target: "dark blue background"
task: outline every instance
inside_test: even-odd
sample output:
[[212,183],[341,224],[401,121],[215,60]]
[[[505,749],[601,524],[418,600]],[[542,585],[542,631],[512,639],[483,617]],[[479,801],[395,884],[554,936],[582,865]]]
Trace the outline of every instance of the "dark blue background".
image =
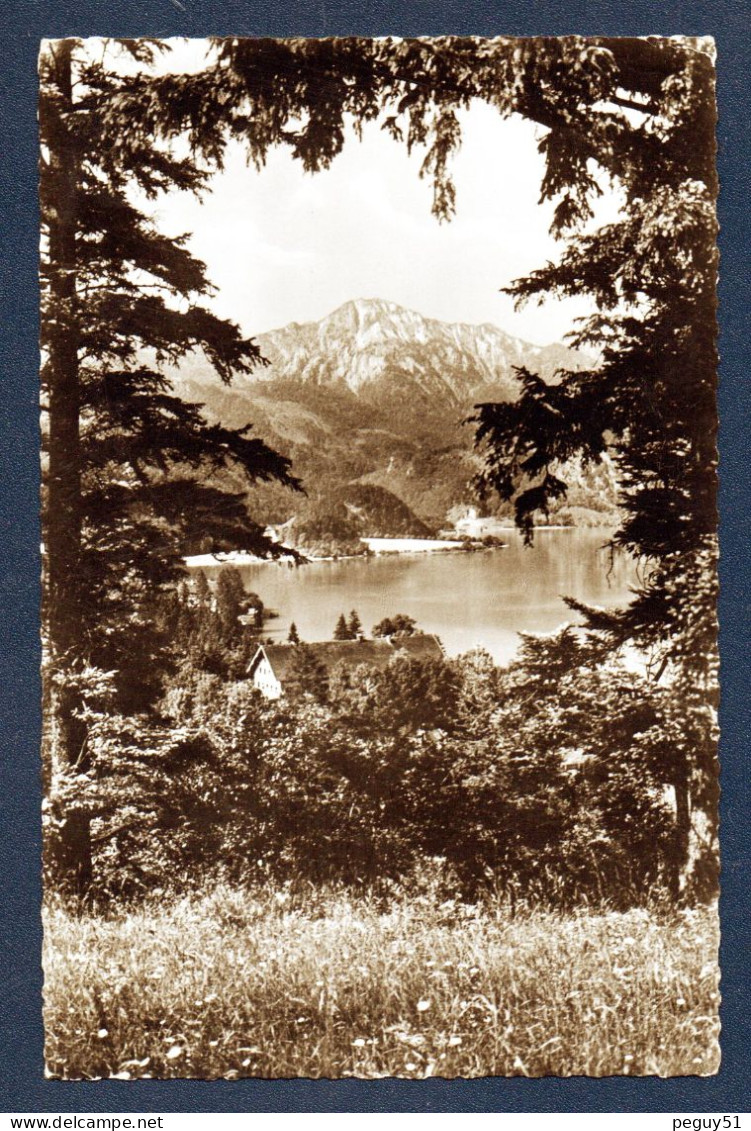
[[[0,583],[3,593],[0,623],[0,798],[5,809],[0,856],[4,907],[0,913],[3,1000],[0,1004],[0,1105],[3,1111],[258,1111],[456,1111],[460,1112],[547,1111],[748,1111],[749,1033],[749,804],[745,759],[749,726],[745,612],[747,605],[747,385],[749,285],[747,279],[749,156],[747,135],[750,7],[736,0],[718,2],[621,0],[606,4],[555,0],[403,0],[396,2],[279,0],[278,7],[240,0],[132,0],[119,6],[99,0],[15,0],[2,11],[0,198],[3,219],[0,264],[3,310],[0,362],[3,372],[0,513]],[[43,1080],[41,1006],[39,850],[39,589],[37,347],[36,59],[40,37],[85,36],[324,35],[445,34],[714,34],[718,48],[721,283],[721,581],[722,713],[722,1069],[717,1077],[667,1080],[583,1079],[444,1081],[134,1082],[66,1083]]]

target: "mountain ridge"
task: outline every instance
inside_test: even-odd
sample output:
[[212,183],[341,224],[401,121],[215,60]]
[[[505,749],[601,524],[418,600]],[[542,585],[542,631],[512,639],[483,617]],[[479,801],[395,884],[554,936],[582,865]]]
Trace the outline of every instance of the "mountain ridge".
[[[410,380],[425,392],[446,396],[460,404],[471,398],[474,392],[500,385],[510,398],[519,390],[513,371],[514,365],[534,365],[548,380],[558,368],[581,368],[582,356],[559,342],[538,347],[490,323],[444,322],[383,299],[356,299],[346,302],[317,322],[292,322],[283,327],[257,335],[256,340],[269,364],[235,380],[236,389],[288,378],[323,385],[346,385],[352,392],[370,394],[375,390],[381,397],[395,383],[408,384]],[[199,383],[212,381],[207,365],[200,362],[181,367],[182,372]]]
[[350,310],[358,311],[379,310],[385,313],[401,313],[428,324],[453,327],[469,330],[482,330],[498,333],[510,341],[517,343],[529,351],[542,351],[546,347],[511,334],[496,324],[486,320],[482,322],[454,321],[449,322],[430,315],[425,315],[411,307],[406,307],[394,301],[375,297],[346,300],[320,319],[312,319],[301,322],[294,320],[281,326],[271,328],[256,335],[256,337],[272,336],[286,330],[304,330],[335,318]]
[[[379,489],[377,512],[359,515],[358,525],[365,534],[370,516],[384,535],[389,533],[387,498],[391,497],[394,535],[403,533],[406,525],[433,531],[445,526],[449,512],[478,503],[472,483],[481,459],[473,449],[473,428],[465,423],[475,404],[482,400],[514,401],[521,390],[515,367],[525,366],[554,381],[559,370],[583,368],[590,360],[560,343],[536,347],[489,323],[444,323],[382,299],[353,299],[317,322],[293,323],[255,338],[269,364],[225,387],[218,384],[205,359],[194,357],[174,374],[175,388],[184,399],[202,402],[209,417],[232,427],[253,423],[254,432],[291,459],[308,492],[307,500],[278,489],[253,488],[248,499],[256,517],[275,526],[294,520],[290,529],[316,531],[329,550],[344,527],[342,507],[347,491],[360,484]],[[557,507],[555,520],[604,525],[614,517],[614,479],[606,464],[604,469],[574,469],[575,496]],[[494,504],[487,511],[506,518],[511,512],[508,505]],[[324,537],[328,514],[332,535]]]

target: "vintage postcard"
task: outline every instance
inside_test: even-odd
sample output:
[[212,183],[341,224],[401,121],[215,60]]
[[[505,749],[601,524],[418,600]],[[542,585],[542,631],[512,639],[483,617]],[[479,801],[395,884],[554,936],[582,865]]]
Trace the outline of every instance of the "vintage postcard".
[[55,1079],[711,1075],[719,1069],[716,567],[716,213],[714,43],[706,38],[45,40],[39,62],[42,335],[45,1017],[47,1075]]

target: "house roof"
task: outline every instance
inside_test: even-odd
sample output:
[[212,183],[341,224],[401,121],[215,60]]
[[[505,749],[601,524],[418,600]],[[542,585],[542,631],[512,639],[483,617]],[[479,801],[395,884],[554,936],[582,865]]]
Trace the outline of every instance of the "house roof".
[[[396,656],[403,655],[418,659],[439,658],[443,656],[443,649],[437,636],[429,634],[419,634],[414,636],[373,640],[335,641],[318,642],[305,645],[315,657],[329,670],[341,663],[353,667],[362,664],[372,667],[383,668]],[[284,644],[261,644],[249,666],[249,676],[253,674],[259,662],[265,655],[277,679],[283,683],[298,645]]]

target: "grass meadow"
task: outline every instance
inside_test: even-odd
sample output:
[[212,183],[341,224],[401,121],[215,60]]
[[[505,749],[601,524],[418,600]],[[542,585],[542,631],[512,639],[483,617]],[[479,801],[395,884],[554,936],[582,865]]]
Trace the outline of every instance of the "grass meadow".
[[512,913],[500,899],[472,905],[426,897],[383,900],[338,892],[248,891],[219,886],[210,895],[152,899],[138,908],[99,915],[54,904],[45,911],[45,994],[47,1074],[61,1079],[199,1077],[467,1077],[491,1075],[707,1075],[718,1070],[718,928],[715,910],[558,913],[530,908]]

